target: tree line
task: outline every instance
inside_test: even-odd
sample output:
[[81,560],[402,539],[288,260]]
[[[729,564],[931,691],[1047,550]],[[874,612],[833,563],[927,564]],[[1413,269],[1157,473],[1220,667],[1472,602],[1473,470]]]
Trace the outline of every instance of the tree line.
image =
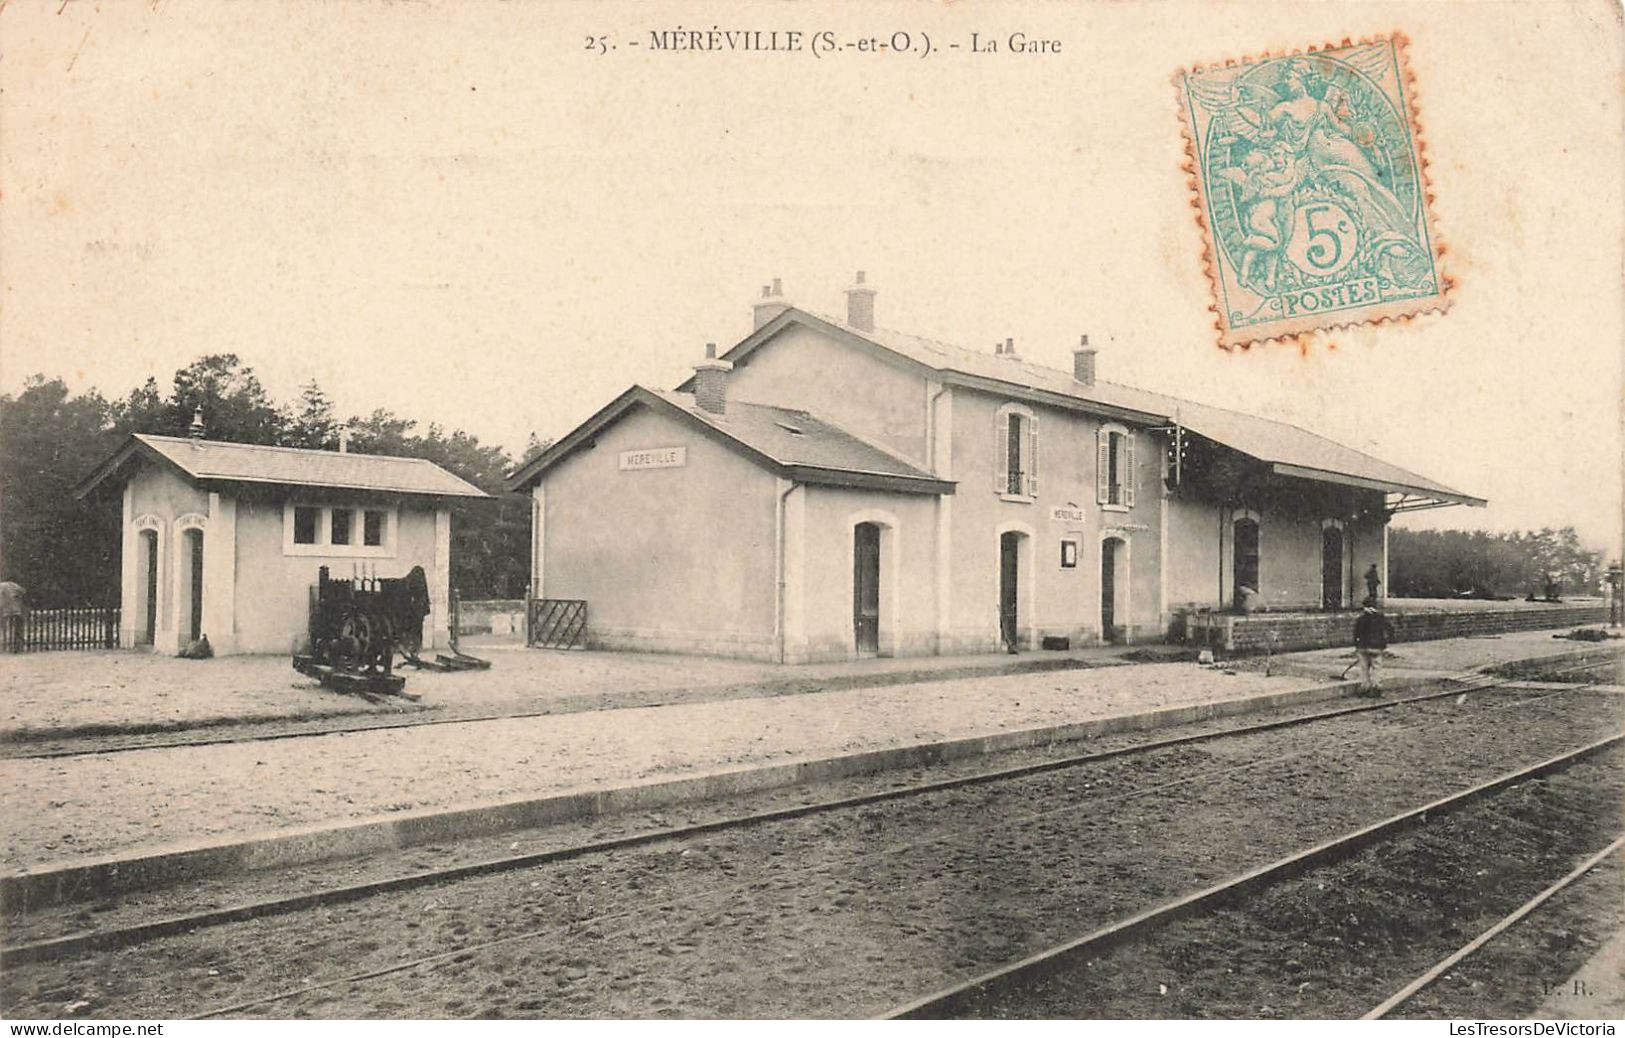
[[1544,597],[1549,583],[1555,584],[1559,595],[1600,595],[1606,571],[1602,552],[1585,549],[1573,527],[1506,533],[1457,530],[1412,530],[1389,528],[1389,593],[1407,597]]
[[[529,563],[529,500],[504,492],[503,478],[515,461],[502,447],[481,444],[475,435],[430,424],[421,431],[417,422],[384,409],[341,421],[331,400],[314,380],[304,386],[296,403],[274,402],[252,369],[233,353],[209,354],[176,371],[167,391],[153,377],[123,398],[107,399],[94,389],[75,396],[63,380],[35,374],[16,395],[0,395],[0,578],[21,584],[36,608],[118,602],[121,503],[115,495],[97,495],[76,502],[72,489],[133,432],[186,436],[197,408],[203,411],[209,440],[335,450],[341,428],[348,427],[350,452],[419,457],[433,461],[496,498],[453,502],[451,582],[465,598],[517,598],[525,595]],[[532,435],[530,452],[544,446]]]

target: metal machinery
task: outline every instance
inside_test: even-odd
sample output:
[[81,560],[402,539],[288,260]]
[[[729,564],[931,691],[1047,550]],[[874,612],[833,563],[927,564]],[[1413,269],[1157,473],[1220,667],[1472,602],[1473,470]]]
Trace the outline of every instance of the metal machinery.
[[428,586],[423,567],[414,567],[402,578],[385,578],[359,573],[346,580],[334,580],[324,565],[312,593],[307,653],[294,655],[292,667],[336,691],[417,698],[404,691],[405,677],[394,673],[394,658],[398,651],[411,666],[440,671],[489,668],[489,662],[461,653],[456,647],[455,600],[452,623],[452,653],[427,662],[419,657],[423,641],[423,623],[431,608]]

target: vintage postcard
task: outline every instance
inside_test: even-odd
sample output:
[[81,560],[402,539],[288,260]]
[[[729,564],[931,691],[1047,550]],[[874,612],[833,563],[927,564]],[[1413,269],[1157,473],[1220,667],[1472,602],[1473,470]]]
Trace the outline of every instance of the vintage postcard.
[[1540,1021],[1527,1034],[1612,1036],[1625,1009],[1625,382],[1625,37],[1618,0],[951,0],[0,0],[0,1013],[18,1035],[193,1036],[272,1019],[299,1033],[487,1028],[481,1021],[896,1020],[1091,1020],[1090,1035],[1241,1020],[1429,1019],[1483,1035],[1489,1020]]

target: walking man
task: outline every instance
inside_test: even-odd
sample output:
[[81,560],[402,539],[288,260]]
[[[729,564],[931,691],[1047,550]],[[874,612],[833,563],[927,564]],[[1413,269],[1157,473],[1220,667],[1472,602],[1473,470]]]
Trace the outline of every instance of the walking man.
[[1373,562],[1364,575],[1364,581],[1368,590],[1367,599],[1373,603],[1378,602],[1378,592],[1381,582],[1377,565]]
[[1363,604],[1361,613],[1354,625],[1354,641],[1360,672],[1360,695],[1374,697],[1380,695],[1380,672],[1381,658],[1393,633],[1391,626],[1377,605],[1375,598],[1367,598]]

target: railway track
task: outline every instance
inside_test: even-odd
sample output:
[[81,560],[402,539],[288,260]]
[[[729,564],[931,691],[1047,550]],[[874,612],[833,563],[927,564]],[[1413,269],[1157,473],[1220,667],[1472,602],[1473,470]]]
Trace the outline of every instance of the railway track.
[[[0,947],[0,969],[98,950],[125,947],[178,933],[361,900],[378,895],[529,868],[737,829],[757,826],[1094,765],[1113,760],[1313,724],[1504,688],[1507,682],[1487,681],[1408,697],[1360,703],[1299,716],[1147,741],[1107,750],[1090,752],[844,797],[679,826],[662,827],[628,835],[528,853],[512,854],[475,862],[198,911],[174,914],[130,925]],[[1565,694],[1567,690],[1539,694],[1526,702],[1537,702]],[[1212,776],[1211,771],[1182,777],[1180,784]],[[1274,761],[1239,765],[1244,769]]]
[[1364,1015],[1361,1019],[1374,1020],[1385,1018],[1459,964],[1535,912],[1556,896],[1583,879],[1608,858],[1625,849],[1625,835],[1621,835],[1604,848],[1581,861],[1574,869],[1508,914],[1492,926],[1409,982]]
[[[453,870],[402,877],[383,883],[313,893],[295,898],[149,922],[123,931],[84,935],[10,949],[8,966],[185,932],[202,927],[433,884],[480,873],[503,871],[663,841],[679,841],[698,835],[964,787],[1184,745],[1387,710],[1451,696],[1463,697],[1465,689],[1455,688],[1401,701],[1362,704],[1300,718],[1274,721],[1147,743],[1099,754],[1091,754],[908,787],[687,827],[682,827]],[[569,945],[576,923],[553,924],[487,941],[459,942],[453,947],[318,984],[307,984],[215,1009],[210,1015],[241,1013],[347,984],[357,985],[406,970],[454,961],[526,941],[548,946]],[[1044,815],[1080,810],[1115,812],[1124,799],[1160,800],[1178,786],[1206,786],[1222,774],[1237,775],[1299,755],[1290,754],[1182,775],[1174,781],[1152,783],[1090,800],[1089,804],[1044,805],[1025,816],[998,819],[998,825],[1026,829]],[[720,895],[723,904],[739,895],[725,890],[688,896],[684,889],[665,901],[639,899],[635,907],[619,913],[593,913],[590,918],[597,930],[621,920],[627,932],[635,931],[671,905]],[[928,844],[965,838],[962,831],[910,843],[864,848],[863,854],[895,859],[928,859],[934,854]],[[1486,710],[1513,710],[1562,697],[1573,689],[1487,705]],[[1426,729],[1441,718],[1437,710],[1409,724],[1413,729]],[[1368,738],[1390,739],[1404,729],[1389,728]],[[1488,682],[1473,687],[1481,691],[1500,687]],[[1346,737],[1330,736],[1334,744],[1347,744]],[[594,935],[614,941],[623,934]]]
[[[1606,750],[1625,745],[1625,731],[1408,810],[1210,886],[1140,912],[1115,923],[964,980],[878,1014],[882,1019],[940,1019],[974,1015],[981,1006],[1031,986],[1044,978],[1065,971],[1178,920],[1218,908],[1265,887],[1297,877],[1308,870],[1344,858],[1428,820],[1462,808],[1519,783],[1561,770]],[[1625,845],[1624,836],[1484,934],[1401,989],[1367,1015],[1368,1020],[1383,1017],[1454,965]]]

